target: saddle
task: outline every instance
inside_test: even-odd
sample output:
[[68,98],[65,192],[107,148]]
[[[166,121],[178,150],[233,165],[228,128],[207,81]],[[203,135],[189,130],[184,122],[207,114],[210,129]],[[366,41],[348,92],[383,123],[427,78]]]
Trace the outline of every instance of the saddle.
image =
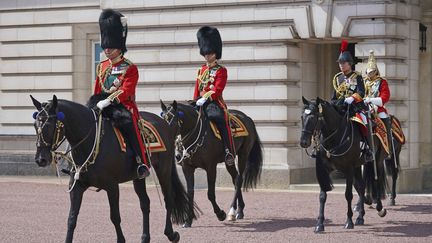
[[[231,130],[231,133],[233,137],[241,137],[248,136],[249,134],[246,127],[240,119],[234,115],[230,114],[229,115],[229,122]],[[221,140],[221,136],[219,131],[217,128],[217,127],[214,122],[210,122],[210,125],[215,137]]]

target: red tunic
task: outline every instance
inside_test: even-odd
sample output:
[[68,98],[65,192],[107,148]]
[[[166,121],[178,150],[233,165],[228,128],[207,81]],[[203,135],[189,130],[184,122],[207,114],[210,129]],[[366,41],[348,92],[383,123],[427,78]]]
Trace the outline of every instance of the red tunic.
[[196,100],[205,94],[210,91],[215,91],[210,97],[211,100],[216,102],[224,111],[227,130],[229,135],[230,145],[233,149],[233,143],[232,139],[231,130],[229,126],[227,107],[222,95],[224,89],[227,83],[227,69],[223,66],[218,64],[210,69],[207,65],[203,65],[198,71],[195,87],[194,94],[194,100]]
[[[379,86],[377,91],[375,90],[373,90],[373,85],[372,87],[368,92],[368,96],[371,97],[380,97],[382,100],[382,106],[378,106],[377,112],[379,113],[382,112],[388,113],[385,107],[385,104],[389,101],[390,97],[390,92],[388,84],[386,80],[382,78],[381,78]],[[372,81],[368,81],[368,83],[370,82]]]
[[117,97],[116,101],[121,103],[131,112],[133,119],[133,123],[138,140],[144,162],[146,163],[145,150],[143,142],[141,138],[140,133],[138,127],[138,120],[140,119],[140,115],[135,100],[136,87],[138,82],[138,78],[139,78],[137,66],[128,60],[123,57],[122,60],[115,64],[111,68],[111,72],[105,74],[110,67],[110,62],[108,59],[101,62],[100,63],[97,69],[97,76],[94,89],[94,94],[99,94],[105,91],[108,87],[102,88],[100,83],[104,84],[109,80],[117,77],[120,82],[120,85],[117,90],[121,90],[123,92]]
[[224,109],[228,108],[227,107],[223,99],[222,94],[227,82],[227,70],[225,67],[218,65],[209,69],[207,65],[203,65],[198,71],[198,75],[196,81],[194,93],[194,100],[197,100],[201,96],[202,96],[209,91],[213,91],[216,92],[210,96],[211,100],[217,101],[218,104]]

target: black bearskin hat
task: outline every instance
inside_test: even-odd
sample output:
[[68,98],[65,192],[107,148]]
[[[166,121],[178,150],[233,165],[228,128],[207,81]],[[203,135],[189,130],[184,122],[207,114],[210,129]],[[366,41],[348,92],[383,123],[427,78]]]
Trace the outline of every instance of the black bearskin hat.
[[124,54],[127,50],[126,48],[127,26],[127,18],[123,16],[120,12],[112,9],[106,9],[102,11],[102,12],[99,18],[99,23],[101,35],[101,46],[103,49],[108,48],[112,48],[121,49]]
[[217,28],[212,27],[208,26],[203,26],[198,30],[197,34],[198,44],[200,49],[200,53],[203,57],[204,56],[208,54],[215,53],[216,55],[216,59],[221,59],[222,55],[222,42],[220,34]]

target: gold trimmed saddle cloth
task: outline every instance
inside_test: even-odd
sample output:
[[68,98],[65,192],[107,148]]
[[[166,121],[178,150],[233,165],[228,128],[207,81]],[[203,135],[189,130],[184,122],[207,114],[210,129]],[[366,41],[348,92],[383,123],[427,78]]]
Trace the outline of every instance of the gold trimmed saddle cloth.
[[[239,137],[248,136],[248,131],[246,127],[243,123],[239,118],[232,114],[229,114],[229,118],[232,136],[235,137]],[[221,138],[220,132],[219,131],[214,123],[215,122],[210,122],[210,125],[213,132],[216,137],[220,140]]]

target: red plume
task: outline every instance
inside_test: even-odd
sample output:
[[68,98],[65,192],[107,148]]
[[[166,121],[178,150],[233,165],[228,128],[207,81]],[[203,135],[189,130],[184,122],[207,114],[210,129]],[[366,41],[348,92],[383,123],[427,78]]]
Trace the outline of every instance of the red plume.
[[343,39],[342,38],[340,50],[341,53],[347,50],[348,42],[347,40]]

